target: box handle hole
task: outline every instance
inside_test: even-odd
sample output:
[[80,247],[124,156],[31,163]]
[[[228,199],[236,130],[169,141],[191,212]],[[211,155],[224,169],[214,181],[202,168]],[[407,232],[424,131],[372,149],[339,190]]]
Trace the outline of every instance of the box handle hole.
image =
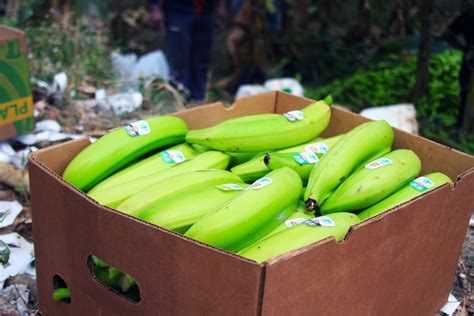
[[56,274],[53,277],[53,284],[54,290],[52,296],[54,300],[67,304],[71,303],[71,295],[70,290],[67,284],[63,278],[60,275]]
[[110,265],[97,257],[93,255],[90,255],[87,260],[87,264],[92,277],[108,289],[120,296],[134,303],[138,303],[141,299],[139,286],[134,278],[128,274]]

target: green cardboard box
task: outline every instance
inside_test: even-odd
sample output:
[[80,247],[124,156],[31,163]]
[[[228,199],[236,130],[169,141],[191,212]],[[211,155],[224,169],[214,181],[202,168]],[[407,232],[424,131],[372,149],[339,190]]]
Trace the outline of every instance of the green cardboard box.
[[29,73],[29,66],[27,54],[26,40],[23,32],[0,25],[0,141],[6,139],[29,132],[34,128],[33,107],[33,101]]

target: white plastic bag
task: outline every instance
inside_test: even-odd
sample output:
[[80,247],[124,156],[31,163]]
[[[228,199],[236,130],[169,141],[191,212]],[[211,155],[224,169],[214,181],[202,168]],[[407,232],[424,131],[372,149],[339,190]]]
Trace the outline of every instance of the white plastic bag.
[[276,79],[272,79],[265,81],[264,85],[265,89],[269,90],[270,91],[282,91],[298,96],[303,97],[304,95],[304,90],[302,86],[296,79],[292,78],[274,78]]
[[392,126],[414,134],[418,134],[418,123],[416,119],[416,110],[413,104],[398,104],[394,105],[384,106],[379,107],[369,108],[365,109],[360,112],[360,115],[375,120],[385,120]]

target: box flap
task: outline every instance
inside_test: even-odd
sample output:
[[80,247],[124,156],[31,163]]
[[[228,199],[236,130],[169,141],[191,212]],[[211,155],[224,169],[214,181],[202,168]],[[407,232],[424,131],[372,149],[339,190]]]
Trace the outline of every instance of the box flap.
[[42,149],[31,154],[30,159],[34,162],[38,162],[51,171],[58,175],[62,175],[65,169],[71,160],[80,152],[86,147],[90,144],[90,140],[86,137],[78,139],[67,142],[68,143],[59,144]]

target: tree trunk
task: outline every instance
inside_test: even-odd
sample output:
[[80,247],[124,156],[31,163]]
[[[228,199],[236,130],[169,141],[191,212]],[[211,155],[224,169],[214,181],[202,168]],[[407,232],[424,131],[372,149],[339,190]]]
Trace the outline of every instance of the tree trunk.
[[471,71],[471,76],[468,89],[464,111],[463,116],[462,128],[465,132],[470,133],[474,132],[474,71]]
[[412,92],[412,100],[415,102],[425,95],[426,96],[429,78],[429,63],[431,52],[431,32],[432,22],[433,0],[421,0],[421,6],[419,14],[420,24],[420,41],[418,55],[415,85]]

